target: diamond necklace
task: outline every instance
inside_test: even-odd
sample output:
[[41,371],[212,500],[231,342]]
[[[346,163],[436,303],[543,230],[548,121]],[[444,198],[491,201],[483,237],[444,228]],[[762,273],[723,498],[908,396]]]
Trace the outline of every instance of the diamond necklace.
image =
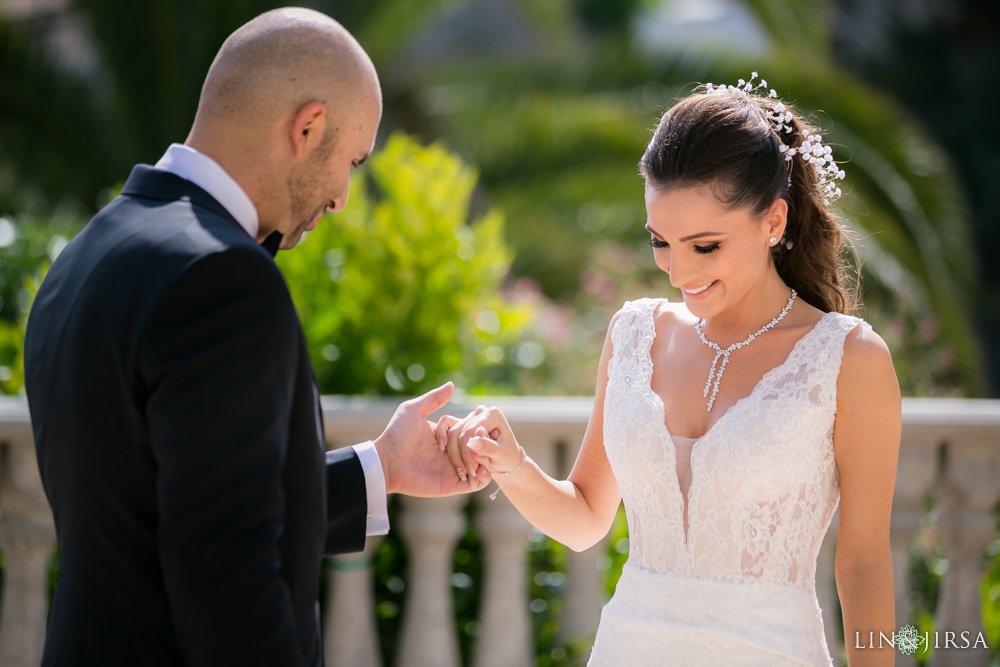
[[[730,355],[733,350],[740,349],[747,345],[757,337],[772,328],[783,319],[790,309],[797,294],[795,290],[791,288],[791,296],[779,315],[741,342],[734,343],[724,350],[717,344],[708,340],[701,329],[702,319],[697,320],[695,328],[702,342],[716,351],[702,397],[708,397],[710,387],[712,391],[707,407],[709,413],[714,405],[724,371],[729,361]],[[722,362],[716,375],[716,367],[721,356]]]

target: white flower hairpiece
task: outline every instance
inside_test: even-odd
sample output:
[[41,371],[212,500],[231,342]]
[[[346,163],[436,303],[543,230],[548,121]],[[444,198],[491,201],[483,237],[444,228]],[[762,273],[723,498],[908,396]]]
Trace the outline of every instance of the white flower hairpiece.
[[[829,205],[830,201],[840,197],[842,193],[835,181],[844,179],[845,173],[832,158],[832,148],[823,145],[821,134],[807,130],[801,132],[802,141],[799,147],[792,147],[783,142],[782,135],[791,133],[795,130],[789,124],[793,116],[779,100],[771,110],[766,110],[766,116],[774,127],[780,143],[779,150],[789,163],[797,153],[806,162],[814,166],[820,190],[823,196],[824,204]],[[708,94],[726,93],[749,99],[753,96],[761,96],[753,92],[758,89],[767,87],[767,81],[762,79],[757,85],[752,84],[759,74],[755,71],[748,82],[740,78],[737,86],[728,85],[718,86],[708,82],[705,87]],[[766,98],[778,98],[777,92],[770,88]]]

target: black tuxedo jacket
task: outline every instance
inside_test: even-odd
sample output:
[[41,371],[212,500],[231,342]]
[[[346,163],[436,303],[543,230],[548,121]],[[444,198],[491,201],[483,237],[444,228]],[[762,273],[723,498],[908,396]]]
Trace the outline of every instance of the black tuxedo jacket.
[[220,204],[199,187],[172,174],[139,165],[133,171],[120,197],[99,213],[54,261],[30,312],[25,347],[26,386],[41,475],[54,515],[61,557],[58,583],[50,612],[43,665],[150,666],[285,666],[322,664],[317,602],[319,562],[323,554],[360,550],[364,545],[367,502],[363,471],[353,448],[325,454],[318,395],[303,334],[285,283],[269,252],[257,245]]

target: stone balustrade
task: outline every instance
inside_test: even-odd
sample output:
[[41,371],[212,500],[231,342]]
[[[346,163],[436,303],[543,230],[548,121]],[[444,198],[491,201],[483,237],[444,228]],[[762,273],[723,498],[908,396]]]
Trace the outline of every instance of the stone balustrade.
[[[939,595],[935,626],[944,630],[969,630],[973,637],[982,630],[980,590],[984,547],[996,537],[996,504],[1000,495],[1000,401],[904,398],[902,439],[890,532],[898,628],[910,621],[908,566],[909,548],[920,525],[924,500],[930,491],[938,500],[937,524],[948,560]],[[458,667],[460,663],[450,584],[452,552],[466,530],[464,503],[479,502],[476,528],[484,543],[485,565],[479,635],[472,656],[473,667],[527,667],[534,664],[528,604],[526,546],[530,528],[502,494],[492,503],[483,494],[440,499],[404,499],[402,514],[392,529],[403,536],[409,551],[410,574],[395,667]],[[53,523],[37,471],[27,408],[18,399],[0,398],[0,547],[5,563],[0,629],[0,666],[33,667],[39,664],[44,634],[48,588],[47,569],[55,547]],[[371,558],[376,540],[370,540],[364,553],[330,558],[325,623],[326,662],[329,667],[369,667],[383,664],[376,633]],[[546,470],[565,477],[572,465],[587,424],[592,401],[585,398],[506,397],[486,400],[502,408],[529,454]],[[593,636],[603,600],[597,563],[607,544],[600,544],[585,552],[571,554],[567,567],[561,635],[565,639]],[[325,396],[323,402],[328,447],[348,446],[379,434],[398,404],[392,400]],[[817,570],[817,588],[832,654],[836,655],[843,643],[838,628],[834,566],[836,518],[821,549]],[[986,651],[948,650],[934,653],[932,667],[988,667]],[[470,398],[453,402],[446,411],[462,416],[480,402]],[[913,658],[897,653],[897,665],[915,665]]]

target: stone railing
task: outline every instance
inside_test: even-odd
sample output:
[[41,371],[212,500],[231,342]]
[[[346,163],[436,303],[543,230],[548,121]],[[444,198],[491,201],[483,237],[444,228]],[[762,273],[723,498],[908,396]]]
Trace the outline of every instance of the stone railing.
[[[898,627],[909,621],[908,550],[920,525],[923,500],[931,490],[938,500],[937,522],[948,560],[936,612],[936,628],[969,632],[974,636],[982,629],[980,590],[983,548],[996,536],[995,504],[1000,496],[1000,401],[904,399],[903,434],[893,508],[891,542]],[[34,667],[40,660],[45,625],[48,566],[55,544],[52,520],[37,472],[27,409],[16,399],[0,399],[0,546],[5,562],[2,608],[0,615],[0,666]],[[463,508],[469,495],[442,499],[404,499],[402,515],[393,527],[406,540],[410,559],[410,577],[395,667],[457,667],[460,663],[450,584],[453,549],[466,530]],[[526,544],[530,527],[500,494],[495,502],[482,502],[484,494],[478,494],[477,528],[486,552],[479,636],[471,659],[475,667],[526,667],[533,664],[527,587],[511,584],[526,581]],[[376,633],[370,556],[376,540],[370,540],[365,553],[331,558],[325,633],[326,662],[331,667],[362,667],[382,665]],[[504,410],[529,454],[546,470],[565,477],[572,465],[591,411],[589,398],[484,398]],[[607,545],[569,556],[561,633],[566,638],[593,636],[603,601],[597,564]],[[377,436],[396,407],[394,401],[330,397],[322,399],[329,447],[341,447]],[[834,582],[836,518],[821,549],[817,570],[817,590],[832,654],[840,653]],[[933,666],[987,666],[985,650],[941,650],[934,655]],[[463,415],[480,402],[471,399],[448,406],[449,413]],[[897,665],[913,665],[913,658],[897,653]]]

